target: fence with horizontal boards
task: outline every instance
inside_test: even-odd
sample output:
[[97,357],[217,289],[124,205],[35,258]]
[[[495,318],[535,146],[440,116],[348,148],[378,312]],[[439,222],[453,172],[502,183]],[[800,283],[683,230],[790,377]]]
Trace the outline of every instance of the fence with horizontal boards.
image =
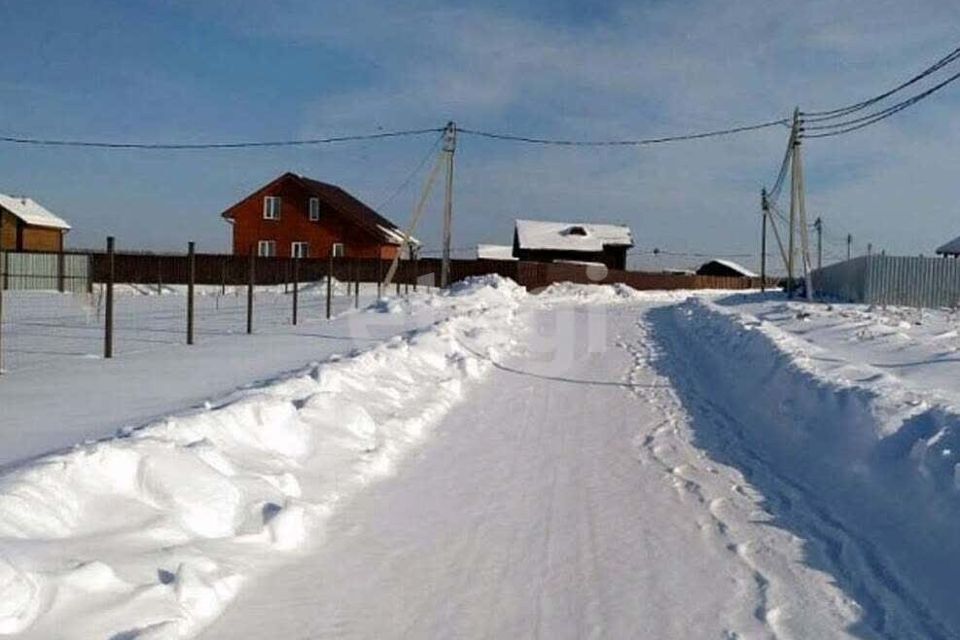
[[[760,287],[760,279],[650,273],[615,270],[598,265],[484,260],[451,260],[451,282],[474,276],[496,274],[509,278],[530,289],[537,289],[559,282],[590,284],[622,283],[640,290],[667,289],[744,289]],[[196,254],[196,284],[232,286],[245,284],[250,280],[251,261],[256,285],[274,285],[291,283],[296,259],[299,282],[318,281],[326,277],[332,266],[334,279],[344,281],[379,282],[384,278],[391,261],[363,258],[291,258],[257,257],[211,254]],[[114,282],[157,286],[186,284],[188,277],[188,264],[186,255],[160,255],[117,253],[114,257]],[[400,261],[393,281],[403,284],[425,283],[431,285],[438,284],[441,262],[438,258]],[[92,275],[94,282],[106,282],[109,266],[106,254],[96,252],[92,257]]]

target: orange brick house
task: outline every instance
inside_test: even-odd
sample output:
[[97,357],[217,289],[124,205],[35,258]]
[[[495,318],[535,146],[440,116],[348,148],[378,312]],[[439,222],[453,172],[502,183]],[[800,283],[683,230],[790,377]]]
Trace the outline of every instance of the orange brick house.
[[0,250],[16,251],[61,252],[64,247],[64,237],[71,227],[66,221],[54,214],[29,197],[0,195],[0,216],[2,216],[2,234],[0,234]]
[[350,257],[391,259],[396,256],[402,243],[403,233],[396,225],[338,186],[322,182],[287,172],[239,201],[221,214],[232,224],[232,249],[234,255],[249,255],[252,250],[259,256],[288,257]]

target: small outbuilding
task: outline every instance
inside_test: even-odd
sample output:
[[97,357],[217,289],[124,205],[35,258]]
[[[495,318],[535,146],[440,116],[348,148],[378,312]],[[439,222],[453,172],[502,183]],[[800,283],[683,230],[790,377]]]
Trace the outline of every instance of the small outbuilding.
[[627,225],[567,222],[516,220],[512,255],[519,260],[542,262],[565,262],[600,263],[612,269],[626,269],[626,253],[633,245],[631,230]]
[[941,246],[936,249],[936,254],[946,257],[951,257],[956,258],[960,257],[960,235],[952,240]]
[[478,244],[476,252],[477,254],[477,259],[484,260],[513,261],[518,260],[513,255],[513,247],[508,245],[486,244]]
[[760,277],[756,273],[733,261],[722,259],[715,259],[707,262],[700,266],[696,271],[696,275],[727,277],[734,277],[753,278]]
[[71,227],[66,221],[51,212],[30,197],[0,194],[0,216],[2,216],[2,235],[0,235],[0,249],[12,251],[62,252],[64,247],[64,237]]

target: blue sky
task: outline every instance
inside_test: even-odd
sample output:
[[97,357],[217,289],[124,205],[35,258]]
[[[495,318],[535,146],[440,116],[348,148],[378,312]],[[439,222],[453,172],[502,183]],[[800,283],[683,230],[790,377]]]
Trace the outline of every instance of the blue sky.
[[[878,93],[957,46],[960,6],[947,0],[904,3],[891,0],[616,2],[329,3],[310,0],[198,0],[73,2],[0,2],[5,37],[0,42],[0,132],[14,134],[84,139],[189,142],[296,138],[439,126],[451,118],[462,126],[535,135],[583,138],[646,137],[787,116],[796,103],[807,109],[830,108]],[[642,249],[739,254],[757,253],[759,188],[774,178],[787,130],[773,129],[728,139],[640,149],[585,150],[527,147],[463,137],[457,155],[455,246],[508,241],[515,216],[627,222]],[[226,249],[229,229],[217,214],[238,198],[287,169],[340,184],[375,207],[385,201],[427,152],[431,138],[299,149],[189,152],[109,151],[30,148],[0,144],[0,191],[33,196],[71,221],[70,246],[100,246],[108,233],[128,248],[178,249],[191,239],[207,250]],[[805,145],[809,211],[826,219],[828,254],[842,253],[837,242],[850,231],[860,252],[868,242],[894,253],[924,253],[960,232],[956,165],[960,136],[960,85],[868,131]],[[384,206],[383,213],[402,224],[412,209],[419,179]],[[439,203],[433,203],[420,234],[430,248],[438,244]]]

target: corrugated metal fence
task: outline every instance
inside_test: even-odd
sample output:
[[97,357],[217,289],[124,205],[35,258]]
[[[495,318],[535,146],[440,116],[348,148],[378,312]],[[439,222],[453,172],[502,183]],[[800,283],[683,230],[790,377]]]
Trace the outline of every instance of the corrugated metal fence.
[[88,292],[91,282],[91,258],[88,254],[57,253],[12,252],[0,252],[0,286],[7,290],[45,290],[78,293]]
[[827,295],[851,302],[928,307],[957,307],[960,303],[960,260],[945,258],[904,257],[874,255],[860,257],[832,265],[813,272],[814,287],[818,294]]

